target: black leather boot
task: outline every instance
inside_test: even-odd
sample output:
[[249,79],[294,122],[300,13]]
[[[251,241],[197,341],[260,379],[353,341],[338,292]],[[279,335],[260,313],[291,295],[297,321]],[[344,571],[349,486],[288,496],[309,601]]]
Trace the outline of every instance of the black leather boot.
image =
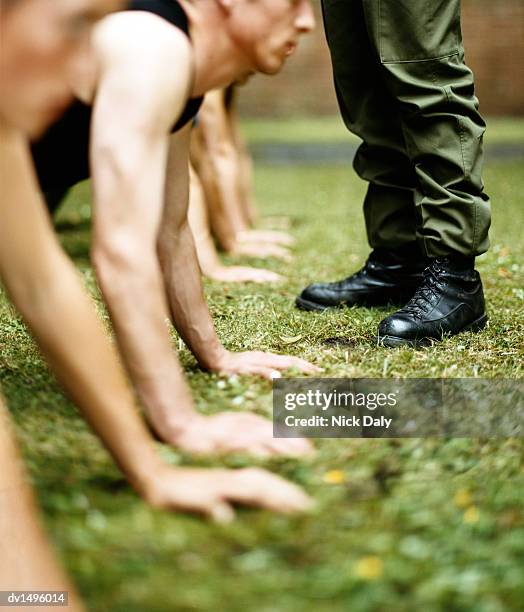
[[401,309],[383,320],[379,325],[377,340],[379,344],[391,347],[406,345],[415,347],[430,344],[432,340],[440,340],[446,335],[454,335],[464,331],[478,331],[486,326],[487,318],[482,283],[478,272],[474,270],[474,259],[457,255],[443,258],[432,259],[430,264],[424,272],[424,279],[409,302]]
[[354,274],[341,281],[329,283],[318,283],[307,286],[296,299],[296,305],[303,310],[320,311],[330,307],[335,307],[343,305],[374,306],[383,306],[389,304],[404,304],[411,298],[423,279],[423,271],[428,263],[428,259],[422,255],[415,242],[396,249],[377,249],[373,250],[363,268]]

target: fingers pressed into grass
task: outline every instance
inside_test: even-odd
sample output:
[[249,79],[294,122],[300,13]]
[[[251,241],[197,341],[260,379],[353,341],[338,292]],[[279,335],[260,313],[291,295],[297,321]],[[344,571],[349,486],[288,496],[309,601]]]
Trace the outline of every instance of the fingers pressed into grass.
[[235,519],[235,511],[231,505],[223,501],[216,501],[209,510],[208,514],[211,519],[216,523],[221,524],[227,524],[232,523]]
[[285,455],[301,457],[312,456],[316,453],[313,445],[309,440],[302,438],[273,438],[269,444],[272,450],[275,455]]

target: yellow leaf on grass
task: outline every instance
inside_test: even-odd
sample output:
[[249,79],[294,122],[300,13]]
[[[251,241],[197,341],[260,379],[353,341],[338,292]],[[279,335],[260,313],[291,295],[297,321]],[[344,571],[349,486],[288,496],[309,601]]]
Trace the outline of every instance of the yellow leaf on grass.
[[379,578],[383,575],[383,560],[376,556],[367,556],[360,559],[355,566],[355,574],[360,578],[367,580],[375,580]]
[[303,338],[303,335],[297,335],[299,336],[290,337],[284,336],[280,336],[280,340],[285,344],[288,345],[293,344],[297,342]]
[[341,470],[330,470],[324,474],[323,480],[327,483],[332,484],[341,484],[346,481],[346,477],[345,473]]
[[506,268],[504,267],[500,267],[497,272],[498,276],[502,277],[503,278],[510,278],[512,277],[512,273]]
[[460,508],[465,508],[472,505],[473,499],[471,493],[466,489],[459,489],[456,493],[454,497],[453,501],[456,506]]
[[464,513],[463,519],[465,523],[470,524],[475,524],[479,521],[480,515],[478,508],[474,506],[470,506]]

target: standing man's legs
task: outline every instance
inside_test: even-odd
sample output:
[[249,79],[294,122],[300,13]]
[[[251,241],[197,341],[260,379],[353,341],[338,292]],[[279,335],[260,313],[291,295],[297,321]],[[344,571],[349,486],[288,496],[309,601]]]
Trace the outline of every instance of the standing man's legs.
[[415,186],[415,175],[406,152],[399,114],[394,100],[385,89],[380,68],[370,41],[362,0],[323,0],[323,10],[326,35],[331,54],[335,87],[341,115],[348,129],[363,140],[354,158],[354,167],[359,176],[369,183],[364,208],[369,244],[374,248],[392,248],[415,241],[415,222],[412,193]]
[[490,205],[482,183],[482,141],[485,125],[478,111],[478,101],[475,96],[473,74],[465,64],[460,25],[460,0],[434,0],[427,2],[416,0],[365,0],[374,28],[371,32],[373,43],[380,61],[385,87],[395,101],[400,116],[407,154],[417,177],[414,200],[418,222],[417,236],[426,254],[431,257],[440,257],[456,253],[472,257],[487,251],[490,219]]
[[416,176],[406,151],[400,116],[396,102],[385,87],[382,70],[370,37],[368,19],[363,0],[323,0],[322,4],[326,36],[331,55],[336,93],[342,117],[348,129],[364,140],[355,157],[354,167],[359,176],[369,183],[364,203],[364,213],[369,244],[374,250],[364,269],[341,282],[310,285],[297,300],[297,306],[310,310],[322,310],[327,307],[343,304],[380,305],[391,302],[404,303],[410,298],[421,281],[424,262],[416,242],[416,220],[413,199]]
[[348,128],[364,140],[356,156],[354,165],[359,175],[370,183],[365,203],[365,213],[369,240],[372,247],[396,247],[417,237],[427,255],[435,258],[455,252],[475,256],[487,251],[490,205],[482,183],[482,141],[485,125],[479,113],[472,71],[465,65],[460,24],[460,0],[323,0],[325,28],[332,57],[335,85],[342,115]]
[[[344,65],[352,65],[348,35],[331,36],[352,21],[347,7],[362,7],[374,73],[378,76],[378,90],[392,107],[403,137],[403,150],[415,179],[412,184],[411,201],[416,237],[423,254],[430,258],[431,269],[406,307],[380,324],[378,340],[386,344],[412,344],[469,329],[479,329],[486,323],[481,279],[474,270],[474,257],[487,250],[490,219],[489,199],[484,192],[481,178],[483,121],[479,114],[472,73],[465,64],[460,25],[460,0],[357,0],[347,3],[343,0],[324,0],[325,19],[332,56],[339,99],[347,100],[348,114],[359,110],[354,97],[348,97],[353,89],[360,86],[354,74],[343,82]],[[362,148],[355,165],[361,176],[371,181],[366,202],[366,215],[370,242],[374,247],[373,236],[388,237],[388,232],[380,228],[385,225],[397,232],[395,221],[410,227],[407,214],[400,220],[397,207],[391,215],[392,199],[388,198],[381,209],[378,198],[369,199],[376,189],[373,174],[376,159],[362,157]],[[346,280],[358,278],[361,286],[370,285],[369,278],[384,273],[376,265]],[[348,127],[358,133],[357,122],[348,123]],[[382,116],[374,122],[378,130],[383,125]],[[368,89],[367,81],[363,80],[363,90]],[[376,156],[386,164],[386,157]],[[365,142],[364,154],[370,146]],[[370,137],[361,132],[365,140]],[[393,174],[398,181],[398,171]]]
[[377,341],[389,346],[404,344],[416,345],[468,330],[477,331],[487,322],[481,279],[474,269],[474,257],[487,251],[490,220],[490,202],[483,190],[482,176],[482,141],[485,125],[479,113],[472,71],[465,65],[460,22],[460,0],[433,0],[427,3],[416,0],[364,0],[374,26],[370,32],[383,71],[385,87],[397,102],[407,153],[417,178],[413,201],[417,217],[417,238],[430,263],[423,282],[412,299],[400,310],[380,323]]

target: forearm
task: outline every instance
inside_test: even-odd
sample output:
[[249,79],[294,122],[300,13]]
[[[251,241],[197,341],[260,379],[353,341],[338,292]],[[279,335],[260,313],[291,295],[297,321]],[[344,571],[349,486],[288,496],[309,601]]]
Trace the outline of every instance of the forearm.
[[160,464],[156,451],[136,409],[134,398],[127,384],[115,350],[110,344],[91,302],[85,293],[72,265],[60,251],[48,259],[48,266],[44,267],[25,284],[3,279],[12,299],[32,330],[41,348],[57,377],[131,482],[141,492],[147,480]]
[[230,251],[234,249],[238,229],[237,224],[231,217],[223,187],[219,174],[219,170],[213,162],[208,152],[202,147],[199,154],[197,173],[202,185],[202,189],[204,197],[204,204],[206,207],[210,225],[214,236],[221,248],[226,251]]
[[113,253],[108,253],[106,249],[95,248],[94,258],[101,288],[110,312],[117,339],[125,365],[139,397],[150,420],[157,431],[167,431],[173,436],[195,415],[192,399],[171,341],[168,328],[169,315],[159,262],[153,250],[135,249],[133,254],[120,255]]
[[92,304],[85,292],[73,266],[59,245],[38,193],[38,187],[31,167],[27,145],[17,137],[3,139],[0,160],[3,190],[1,203],[0,244],[0,276],[13,301],[28,323],[55,373],[131,481],[140,487],[147,471],[153,470],[158,461],[149,436],[135,408],[135,403],[114,349],[109,342]]
[[253,163],[250,155],[246,148],[238,151],[239,159],[239,181],[240,197],[242,212],[246,227],[253,227],[257,221],[258,215],[256,203],[254,198],[253,179]]
[[200,122],[196,130],[197,139],[200,145],[201,171],[201,179],[203,183],[213,231],[222,248],[228,251],[234,250],[236,232],[248,230],[242,211],[241,193],[239,187],[239,165],[235,141],[226,109],[223,91],[214,91],[206,96],[200,115]]
[[[239,186],[239,173],[238,160],[234,147],[228,146],[221,150],[211,150],[206,155],[204,181],[204,190],[207,182],[215,191],[214,197],[206,197],[212,228],[223,250],[233,250],[237,233],[249,229],[242,212],[241,192]],[[222,238],[225,229],[229,232],[227,236],[228,242]]]
[[190,175],[190,195],[188,213],[189,224],[193,235],[199,265],[201,272],[204,276],[212,276],[218,268],[222,268],[210,230],[208,217],[201,184],[195,171],[191,168]]
[[238,187],[240,191],[240,201],[242,214],[246,227],[252,227],[255,223],[257,219],[257,210],[254,198],[253,185],[253,162],[245,140],[241,131],[236,106],[236,100],[234,100],[229,116],[229,126],[238,159],[239,168],[238,171]]
[[199,267],[193,237],[187,220],[178,227],[177,232],[165,232],[161,234],[159,241],[159,254],[166,284],[173,321],[179,333],[193,353],[201,366],[206,369],[215,369],[226,351],[219,340],[204,296],[201,277],[201,272]]
[[203,368],[210,369],[218,369],[222,357],[227,353],[219,341],[204,297],[201,274],[192,233],[188,221],[189,185],[189,146],[190,130],[186,129],[173,136],[170,143],[167,166],[164,210],[157,242],[157,250],[163,274],[173,321],[178,331]]

